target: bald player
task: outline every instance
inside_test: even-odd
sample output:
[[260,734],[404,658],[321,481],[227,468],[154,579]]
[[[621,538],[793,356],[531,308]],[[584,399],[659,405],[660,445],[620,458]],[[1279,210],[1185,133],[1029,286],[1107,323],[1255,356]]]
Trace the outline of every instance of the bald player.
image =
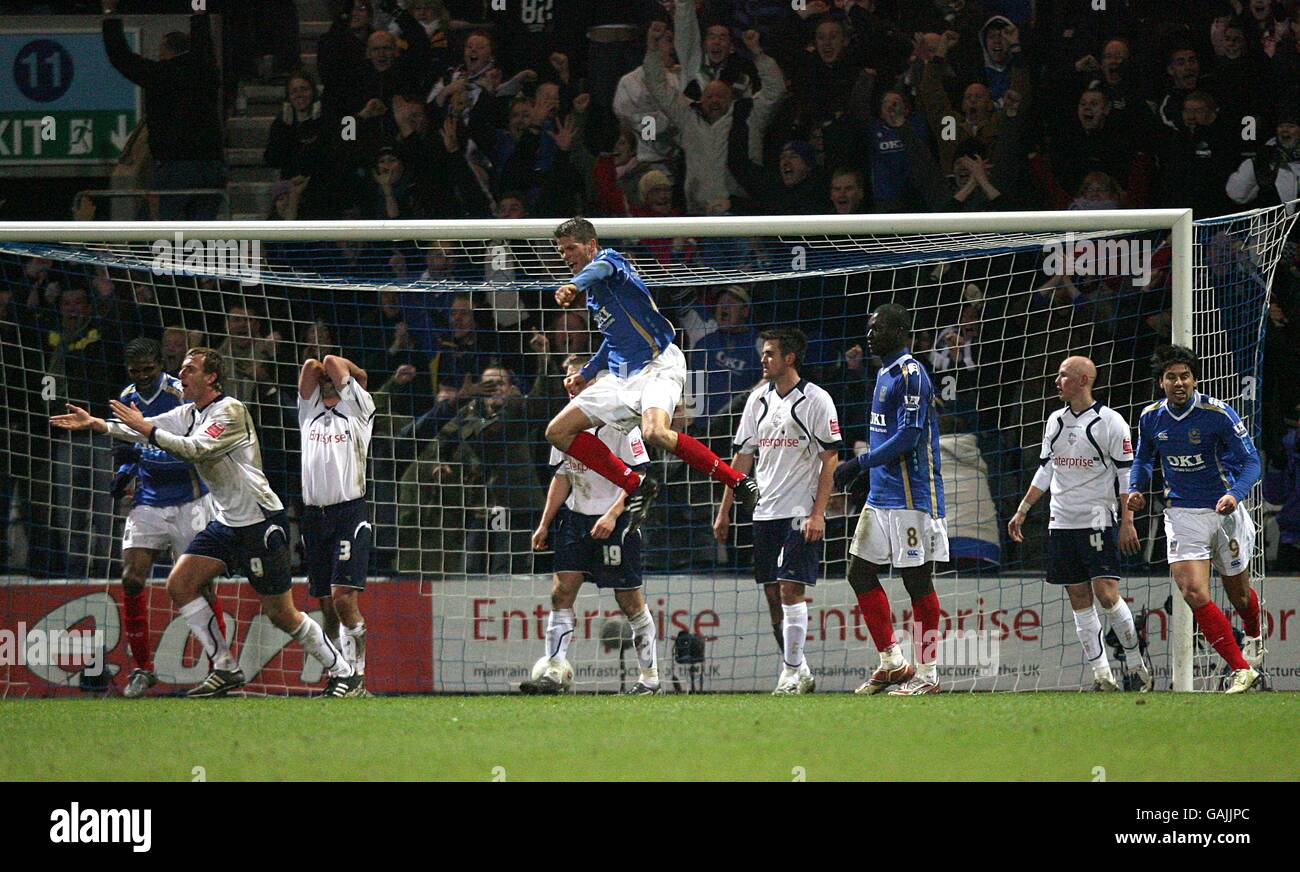
[[1115,691],[1120,689],[1106,656],[1100,617],[1094,605],[1094,595],[1124,648],[1126,668],[1141,692],[1152,689],[1151,670],[1141,650],[1131,611],[1119,593],[1120,551],[1135,553],[1139,546],[1131,509],[1117,495],[1134,457],[1129,427],[1122,415],[1092,398],[1098,370],[1090,359],[1076,355],[1062,361],[1055,382],[1063,407],[1049,415],[1044,431],[1039,468],[1018,510],[1007,525],[1012,541],[1023,542],[1022,525],[1029,510],[1047,490],[1051,491],[1048,549],[1047,583],[1065,586],[1085,660],[1093,670],[1095,691]]

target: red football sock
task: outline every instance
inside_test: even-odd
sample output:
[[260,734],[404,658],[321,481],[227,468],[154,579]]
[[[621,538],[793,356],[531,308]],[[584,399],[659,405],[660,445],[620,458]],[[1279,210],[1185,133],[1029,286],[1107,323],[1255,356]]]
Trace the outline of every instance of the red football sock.
[[132,656],[138,668],[152,671],[152,653],[150,647],[147,606],[147,590],[142,590],[135,595],[124,595],[124,628]]
[[931,663],[936,660],[939,637],[939,626],[941,615],[940,604],[936,593],[932,591],[919,599],[912,599],[914,617],[921,626],[921,644],[918,649],[917,659],[919,663]]
[[640,476],[634,472],[620,459],[596,436],[584,431],[576,435],[566,453],[583,463],[590,469],[620,487],[629,495],[640,485]]
[[1255,589],[1249,591],[1250,601],[1248,610],[1241,612],[1244,633],[1248,637],[1257,637],[1261,635],[1260,612],[1258,596]]
[[887,595],[881,586],[876,586],[867,592],[857,594],[857,600],[864,619],[867,625],[874,644],[879,652],[884,652],[895,643],[892,625],[892,616]]
[[734,487],[742,476],[698,440],[684,433],[677,433],[677,446],[673,452],[692,468],[729,487]]
[[1229,621],[1219,607],[1214,602],[1209,602],[1201,607],[1193,610],[1198,625],[1203,636],[1233,670],[1245,669],[1249,666],[1243,657],[1239,646],[1234,637]]

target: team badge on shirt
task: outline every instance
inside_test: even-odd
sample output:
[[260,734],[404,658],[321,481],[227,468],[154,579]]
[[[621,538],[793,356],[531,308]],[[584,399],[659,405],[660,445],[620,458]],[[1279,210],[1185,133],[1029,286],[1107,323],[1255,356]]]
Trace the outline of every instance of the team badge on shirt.
[[1201,434],[1199,429],[1193,428],[1189,430],[1188,439],[1193,444],[1199,444],[1201,441]]

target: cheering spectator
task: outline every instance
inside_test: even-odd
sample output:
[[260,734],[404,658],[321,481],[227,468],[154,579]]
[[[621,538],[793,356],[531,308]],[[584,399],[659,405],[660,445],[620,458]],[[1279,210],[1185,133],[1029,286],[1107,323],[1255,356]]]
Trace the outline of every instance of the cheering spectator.
[[871,211],[865,197],[866,192],[861,171],[853,168],[842,168],[835,171],[831,177],[829,196],[834,212],[843,215],[867,213]]
[[[449,38],[451,22],[451,15],[442,0],[408,0],[405,7],[423,30],[429,45],[429,59],[427,70],[430,75],[430,81],[424,82],[420,93],[426,93],[432,84],[431,77],[433,71],[441,70],[449,66],[450,50]],[[396,18],[389,23],[388,29],[391,34],[399,39],[399,46],[414,33],[404,32],[400,20]]]
[[324,105],[331,119],[339,119],[356,111],[365,102],[362,98],[364,70],[368,61],[368,40],[373,31],[372,10],[370,0],[345,0],[343,7],[333,21],[329,30],[319,38],[317,48],[318,71],[324,90]]
[[386,146],[380,149],[376,158],[372,174],[373,184],[369,190],[365,212],[367,217],[382,219],[413,218],[425,217],[427,200],[416,178],[407,174],[403,162],[394,147]]
[[1214,217],[1231,211],[1232,205],[1225,191],[1226,181],[1240,163],[1242,148],[1235,129],[1226,128],[1219,117],[1216,98],[1206,92],[1196,91],[1186,96],[1182,108],[1182,125],[1172,133],[1161,163],[1161,205],[1171,207],[1183,206],[1192,208],[1197,217]]
[[[619,80],[613,100],[613,110],[620,123],[635,133],[637,159],[643,164],[665,164],[673,158],[678,148],[679,131],[675,128],[668,114],[662,110],[647,86],[644,63],[625,75]],[[647,41],[656,45],[667,89],[674,93],[681,93],[680,69],[673,64],[673,32],[663,20],[657,19],[649,22]]]
[[1094,172],[1104,173],[1111,178],[1122,181],[1129,193],[1128,206],[1146,205],[1153,164],[1144,147],[1132,139],[1130,132],[1110,122],[1110,104],[1103,91],[1088,88],[1078,98],[1074,123],[1049,140],[1047,156],[1031,159],[1031,169],[1050,200],[1058,190],[1071,191],[1079,189],[1085,176]]
[[751,389],[762,376],[758,332],[751,320],[751,296],[741,285],[728,285],[718,298],[713,315],[712,330],[695,343],[690,352],[690,372],[704,373],[704,398],[694,397],[694,407],[688,411],[696,417],[710,417],[729,403],[735,396]]
[[1174,130],[1182,130],[1185,126],[1183,111],[1183,102],[1192,92],[1206,89],[1206,84],[1202,77],[1199,56],[1194,48],[1184,45],[1176,45],[1167,53],[1168,61],[1166,69],[1171,85],[1154,103],[1152,108],[1160,122],[1167,128]]
[[276,331],[264,336],[262,321],[246,304],[234,304],[227,308],[225,329],[226,339],[217,349],[228,365],[228,371],[222,383],[224,392],[245,403],[254,402],[259,392],[259,385],[277,385],[275,362],[277,344],[281,338]]
[[1258,154],[1243,161],[1227,182],[1226,193],[1233,202],[1255,208],[1292,202],[1300,196],[1300,110],[1294,105],[1284,105],[1277,110],[1276,135],[1268,140]]
[[732,157],[729,167],[733,175],[749,190],[757,193],[758,211],[763,214],[824,214],[831,210],[826,195],[827,186],[824,176],[817,167],[816,154],[811,143],[796,140],[785,143],[782,147],[775,172],[766,175],[750,161],[742,146],[737,148],[733,139]]
[[193,330],[188,331],[179,326],[172,325],[164,328],[161,342],[164,368],[166,372],[176,376],[179,371],[187,352],[189,348],[199,347],[204,344],[202,335],[199,331]]
[[[153,159],[151,188],[160,191],[191,189],[225,189],[226,183],[219,97],[221,79],[214,55],[207,13],[190,16],[190,33],[170,32],[161,39],[158,61],[147,60],[133,52],[126,42],[122,20],[115,15],[120,0],[102,0],[105,16],[102,27],[105,50],[115,70],[144,90],[145,116],[149,132],[149,147]],[[210,220],[217,217],[222,198],[215,195],[162,196],[159,200],[160,220]]]
[[321,118],[321,104],[317,97],[317,88],[309,74],[299,71],[290,75],[285,87],[285,100],[280,113],[273,119],[264,156],[265,165],[279,169],[281,178],[290,178],[300,175],[310,176],[320,165],[323,145],[321,138],[324,133]]
[[673,34],[677,52],[682,64],[681,91],[692,100],[699,99],[708,83],[720,80],[731,86],[738,96],[751,96],[761,85],[754,63],[735,53],[729,23],[724,20],[714,20],[706,26],[704,42],[701,48],[700,27],[694,0],[675,0],[675,10],[673,18]]

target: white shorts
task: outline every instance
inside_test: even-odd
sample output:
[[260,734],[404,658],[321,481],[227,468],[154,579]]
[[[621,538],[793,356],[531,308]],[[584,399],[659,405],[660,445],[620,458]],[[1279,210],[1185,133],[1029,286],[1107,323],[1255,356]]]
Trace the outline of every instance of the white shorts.
[[925,511],[902,509],[881,509],[864,506],[849,550],[850,554],[877,565],[890,565],[896,568],[915,567],[934,561],[945,562],[949,561],[949,546],[945,519],[933,518]]
[[136,506],[129,513],[126,521],[122,549],[139,548],[153,550],[170,550],[173,561],[179,558],[199,531],[203,530],[212,519],[209,496],[205,496],[178,506],[163,507],[147,506]]
[[1255,542],[1256,528],[1245,508],[1239,504],[1232,514],[1224,516],[1209,508],[1186,508],[1170,507],[1165,510],[1164,528],[1167,541],[1167,559],[1170,564],[1190,560],[1210,560],[1222,576],[1235,576],[1249,568]]
[[675,344],[670,344],[657,357],[636,373],[624,380],[610,371],[601,376],[571,401],[592,419],[606,423],[626,433],[639,426],[645,409],[656,408],[665,410],[671,418],[683,396],[687,372],[685,356]]

